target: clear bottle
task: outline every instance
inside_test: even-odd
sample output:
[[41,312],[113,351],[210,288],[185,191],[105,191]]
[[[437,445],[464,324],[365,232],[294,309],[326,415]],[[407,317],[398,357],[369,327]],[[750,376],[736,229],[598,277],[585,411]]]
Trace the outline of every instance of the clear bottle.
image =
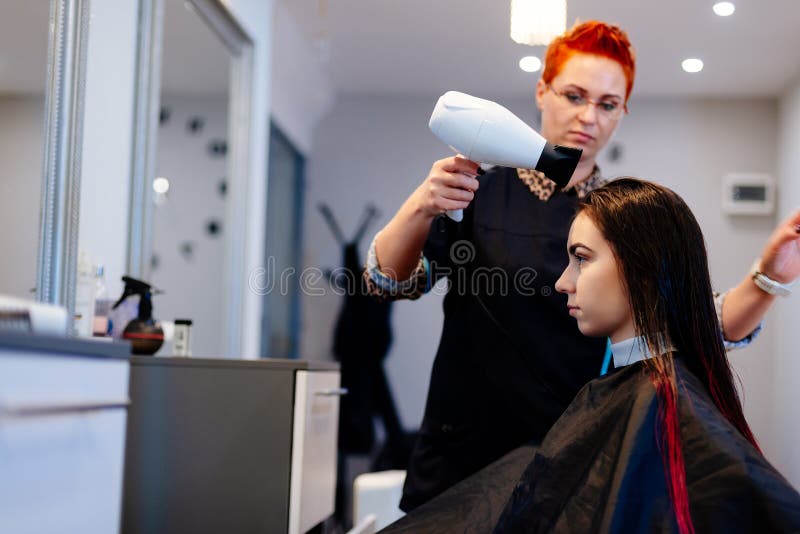
[[105,278],[104,266],[100,264],[95,267],[95,300],[105,299],[109,298],[108,297],[107,286]]
[[80,251],[78,259],[75,292],[75,297],[74,320],[73,327],[75,335],[81,337],[92,337],[95,301],[95,279],[90,256],[84,251]]

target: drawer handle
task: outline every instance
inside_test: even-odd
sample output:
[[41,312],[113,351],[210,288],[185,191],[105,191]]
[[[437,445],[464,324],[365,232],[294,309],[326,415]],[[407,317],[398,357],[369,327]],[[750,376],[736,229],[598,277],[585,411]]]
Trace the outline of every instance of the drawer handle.
[[347,388],[337,388],[335,389],[326,389],[315,392],[315,395],[320,396],[343,396],[349,393]]
[[16,405],[0,405],[0,418],[9,418],[59,415],[75,413],[90,412],[120,409],[126,408],[130,406],[130,399],[79,403],[43,404]]

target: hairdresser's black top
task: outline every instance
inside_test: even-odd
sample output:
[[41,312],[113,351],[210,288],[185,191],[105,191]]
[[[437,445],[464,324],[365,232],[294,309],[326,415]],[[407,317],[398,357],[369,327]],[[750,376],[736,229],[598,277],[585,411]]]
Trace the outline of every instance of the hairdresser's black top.
[[451,286],[444,300],[444,326],[439,348],[434,362],[425,415],[408,470],[401,507],[406,511],[414,508],[523,443],[541,440],[581,387],[599,374],[606,340],[582,336],[566,309],[566,296],[556,292],[554,285],[567,263],[566,242],[577,199],[576,193],[556,193],[544,203],[518,176],[515,169],[498,168],[479,178],[480,190],[458,224],[443,216],[434,220],[424,251],[432,281],[447,275]]

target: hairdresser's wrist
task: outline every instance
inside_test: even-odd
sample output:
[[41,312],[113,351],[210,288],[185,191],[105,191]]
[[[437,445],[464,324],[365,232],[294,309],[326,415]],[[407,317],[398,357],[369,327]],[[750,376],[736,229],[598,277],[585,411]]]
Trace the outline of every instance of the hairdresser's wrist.
[[443,212],[443,209],[438,208],[432,198],[430,192],[425,188],[426,184],[422,184],[415,192],[409,200],[407,205],[409,209],[409,214],[415,219],[419,220],[424,226],[429,227],[432,222],[437,216]]

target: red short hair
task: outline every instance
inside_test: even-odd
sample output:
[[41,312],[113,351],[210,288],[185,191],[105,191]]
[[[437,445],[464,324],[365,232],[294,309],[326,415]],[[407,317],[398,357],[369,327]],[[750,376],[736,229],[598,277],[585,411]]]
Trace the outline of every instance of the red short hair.
[[545,83],[550,83],[560,72],[564,64],[575,53],[586,53],[606,57],[619,63],[625,75],[627,83],[625,99],[627,101],[632,90],[635,73],[635,54],[626,32],[617,26],[598,21],[589,21],[577,24],[553,40],[546,50],[542,78]]

